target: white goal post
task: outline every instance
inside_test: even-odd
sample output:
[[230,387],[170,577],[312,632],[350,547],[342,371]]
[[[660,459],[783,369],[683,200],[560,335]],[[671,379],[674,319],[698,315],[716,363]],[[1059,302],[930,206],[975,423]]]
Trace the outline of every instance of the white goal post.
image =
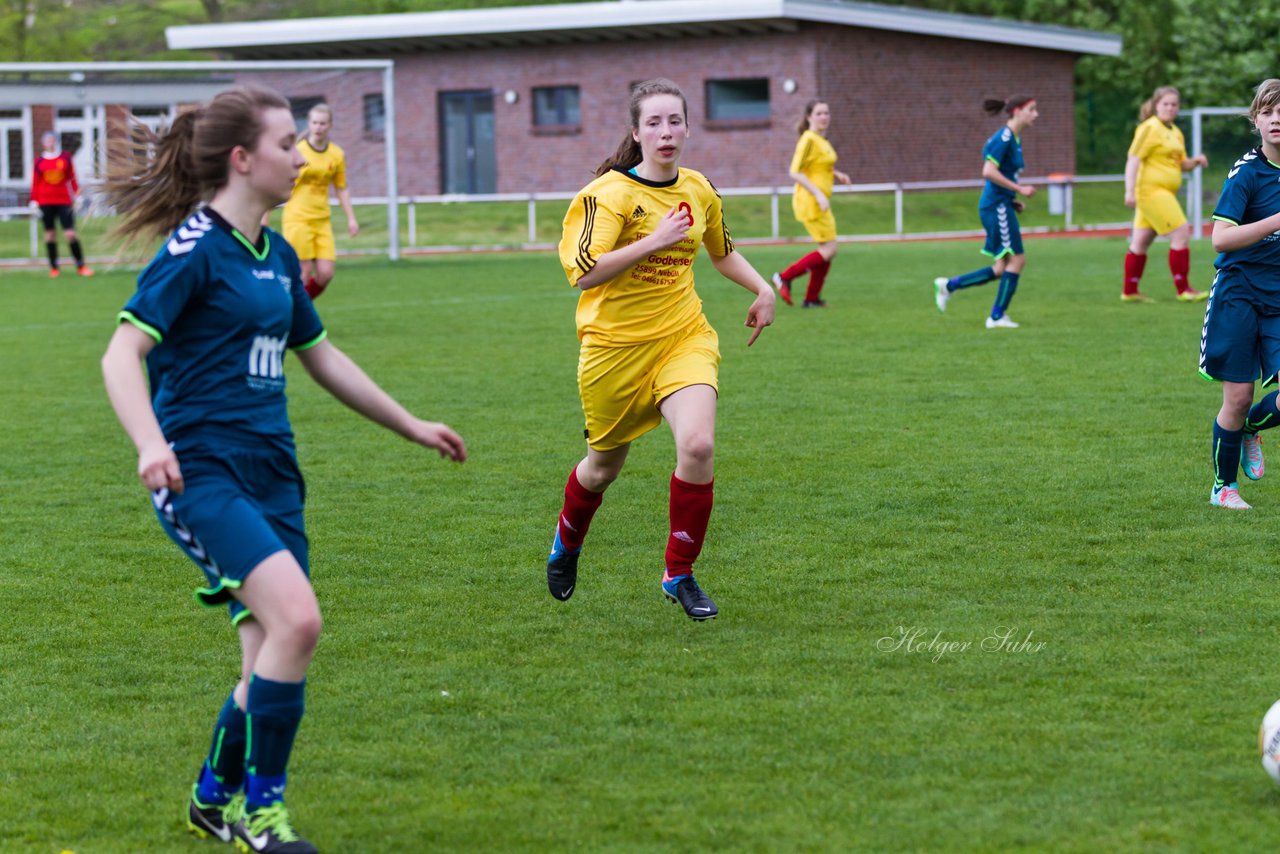
[[[389,240],[388,254],[392,261],[400,258],[400,242],[398,208],[394,73],[394,61],[369,59],[363,60],[230,61],[89,62],[85,63],[63,62],[0,63],[0,75],[58,74],[67,75],[70,80],[83,79],[85,75],[107,72],[250,72],[344,70],[382,71],[382,92],[385,114],[384,140],[386,164],[386,200]],[[23,89],[25,80],[10,82],[0,76],[0,99],[10,100],[4,96],[6,90]]]

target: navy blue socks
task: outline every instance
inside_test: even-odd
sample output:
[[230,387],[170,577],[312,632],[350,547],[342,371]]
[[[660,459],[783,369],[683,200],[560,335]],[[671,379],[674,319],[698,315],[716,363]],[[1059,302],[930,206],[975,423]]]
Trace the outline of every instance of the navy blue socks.
[[949,292],[986,283],[995,279],[996,275],[992,267],[986,267],[949,279],[947,285]]
[[233,695],[228,697],[220,713],[215,727],[209,755],[202,768],[197,787],[197,797],[203,805],[219,805],[227,803],[244,785],[245,753],[247,733],[247,719],[244,711],[237,706]]
[[1255,434],[1262,430],[1277,426],[1280,422],[1280,413],[1277,409],[1277,396],[1280,395],[1280,391],[1273,391],[1254,404],[1248,413],[1244,425],[1244,433]]
[[1213,439],[1212,452],[1215,476],[1214,489],[1237,482],[1240,462],[1243,430],[1230,431],[1221,427],[1215,420],[1213,426]]
[[304,707],[305,681],[294,683],[276,682],[254,674],[250,680],[248,691],[248,749],[246,783],[247,809],[252,810],[268,806],[283,799],[287,766],[294,739],[303,715]]
[[996,299],[990,316],[997,320],[1005,314],[1017,288],[1020,273],[1005,271],[1001,277]]

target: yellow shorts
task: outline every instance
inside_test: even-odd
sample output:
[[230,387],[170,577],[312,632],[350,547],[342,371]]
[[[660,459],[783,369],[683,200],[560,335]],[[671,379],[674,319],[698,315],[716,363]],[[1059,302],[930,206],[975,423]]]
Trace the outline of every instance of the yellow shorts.
[[815,242],[822,243],[834,241],[837,236],[836,225],[834,215],[829,208],[826,212],[820,213],[814,218],[810,219],[800,220],[803,225]]
[[1141,229],[1153,229],[1160,235],[1169,234],[1188,221],[1174,193],[1163,189],[1152,189],[1141,192],[1137,197],[1134,227]]
[[625,346],[581,346],[578,370],[579,389],[583,405],[588,446],[597,451],[613,450],[628,444],[658,426],[662,419],[657,405],[672,393],[693,385],[706,384],[718,390],[718,368],[720,361],[717,334],[703,318],[699,327],[655,341]]
[[294,220],[286,218],[283,223],[283,233],[285,238],[297,253],[300,260],[311,260],[315,259],[336,260],[336,247],[330,220]]

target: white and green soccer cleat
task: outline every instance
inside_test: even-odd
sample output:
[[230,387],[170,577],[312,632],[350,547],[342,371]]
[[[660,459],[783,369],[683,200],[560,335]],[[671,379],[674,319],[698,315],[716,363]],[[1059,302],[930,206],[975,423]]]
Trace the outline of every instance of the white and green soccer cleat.
[[940,312],[945,312],[948,303],[952,293],[947,287],[949,280],[947,277],[939,277],[934,280],[935,294],[935,302],[937,307]]
[[1250,505],[1243,500],[1239,494],[1237,484],[1233,483],[1218,487],[1214,487],[1211,492],[1210,504],[1214,506],[1237,510],[1245,510],[1252,509]]

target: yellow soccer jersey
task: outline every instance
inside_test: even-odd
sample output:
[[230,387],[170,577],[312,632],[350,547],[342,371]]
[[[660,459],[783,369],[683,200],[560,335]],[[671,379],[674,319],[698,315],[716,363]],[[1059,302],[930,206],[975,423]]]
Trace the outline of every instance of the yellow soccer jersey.
[[[837,155],[833,147],[822,135],[807,129],[798,141],[789,171],[802,173],[830,199],[834,183],[834,168],[837,161]],[[814,219],[821,214],[817,201],[807,188],[796,183],[793,194],[793,210],[797,219],[804,221]]]
[[297,143],[297,148],[306,161],[299,174],[290,200],[286,203],[284,215],[286,219],[310,220],[330,218],[329,189],[331,184],[340,190],[346,187],[344,151],[335,143],[330,141],[322,152],[315,150],[305,136]]
[[1183,134],[1177,126],[1167,126],[1153,115],[1138,126],[1128,153],[1141,159],[1135,190],[1138,195],[1146,190],[1157,189],[1177,191],[1182,183],[1182,162],[1187,158]]
[[616,169],[592,181],[574,198],[565,217],[559,253],[571,285],[593,268],[601,255],[649,236],[658,222],[671,208],[685,208],[694,221],[682,242],[647,257],[612,280],[581,292],[576,315],[578,337],[585,343],[609,346],[654,341],[695,325],[701,316],[701,302],[693,288],[692,263],[701,244],[716,258],[729,254],[735,248],[723,220],[721,200],[711,183],[699,172],[681,168],[675,180],[659,184]]

